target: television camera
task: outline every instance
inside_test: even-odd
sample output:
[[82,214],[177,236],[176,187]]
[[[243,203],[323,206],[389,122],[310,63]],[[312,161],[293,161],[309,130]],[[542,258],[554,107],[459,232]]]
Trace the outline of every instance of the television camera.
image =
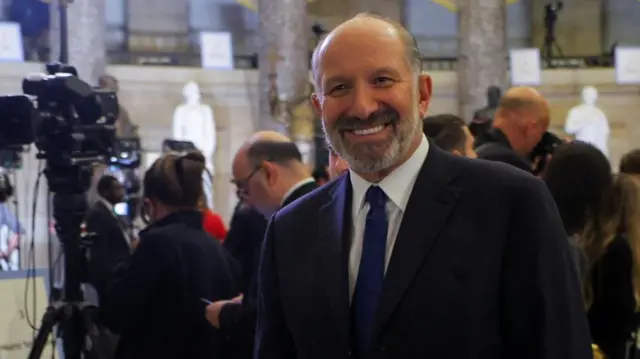
[[[94,164],[106,162],[112,153],[115,139],[115,123],[119,110],[117,98],[114,92],[94,88],[77,77],[77,72],[73,67],[57,63],[46,65],[46,73],[26,75],[22,84],[24,95],[0,96],[0,111],[3,115],[3,130],[0,136],[0,149],[20,151],[27,145],[34,143],[37,149],[36,158],[45,160],[44,173],[53,196],[53,214],[56,225],[55,229],[64,253],[64,266],[65,278],[61,301],[55,302],[47,309],[29,355],[30,359],[39,358],[54,327],[58,324],[58,332],[61,336],[64,355],[66,359],[78,359],[96,354],[100,346],[94,342],[98,332],[96,321],[96,308],[85,302],[80,284],[86,280],[86,260],[81,243],[81,226],[88,208],[85,193],[91,185]],[[92,345],[86,345],[87,338],[93,338]]]

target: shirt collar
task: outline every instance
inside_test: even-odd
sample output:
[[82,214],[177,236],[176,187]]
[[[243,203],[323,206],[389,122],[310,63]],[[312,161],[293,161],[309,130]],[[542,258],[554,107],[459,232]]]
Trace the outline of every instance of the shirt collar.
[[[401,211],[405,211],[411,192],[421,168],[427,156],[429,149],[429,143],[425,136],[423,135],[420,145],[407,161],[401,165],[381,181],[377,184],[384,192],[387,196]],[[371,185],[377,185],[364,179],[352,170],[349,170],[353,193],[354,213],[354,219],[358,211],[363,207],[366,192]]]
[[285,203],[286,201],[296,190],[305,185],[315,182],[315,179],[310,177],[299,182],[289,189],[285,195],[284,194],[283,198],[281,202],[281,205]]

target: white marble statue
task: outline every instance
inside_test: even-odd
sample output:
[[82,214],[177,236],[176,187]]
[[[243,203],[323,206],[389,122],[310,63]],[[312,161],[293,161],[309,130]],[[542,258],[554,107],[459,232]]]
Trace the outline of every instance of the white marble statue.
[[191,141],[202,153],[207,161],[206,166],[214,174],[214,157],[216,146],[216,135],[214,115],[211,107],[200,102],[201,97],[199,87],[195,82],[191,81],[186,84],[183,89],[184,103],[178,106],[174,112],[173,121],[173,134],[172,138],[181,141]]
[[593,86],[585,86],[582,91],[582,104],[573,107],[568,113],[565,124],[565,131],[569,134],[574,136],[576,140],[589,143],[600,149],[608,158],[608,142],[610,131],[608,121],[603,111],[596,106],[598,96],[598,92]]
[[192,81],[185,85],[182,92],[185,99],[185,102],[177,107],[174,112],[173,121],[173,133],[172,138],[176,140],[192,142],[199,151],[201,151],[206,161],[206,167],[211,175],[206,175],[204,186],[207,197],[209,208],[213,209],[213,203],[212,176],[214,176],[215,163],[214,158],[216,147],[216,133],[215,122],[212,108],[209,106],[200,102],[201,98],[199,85]]

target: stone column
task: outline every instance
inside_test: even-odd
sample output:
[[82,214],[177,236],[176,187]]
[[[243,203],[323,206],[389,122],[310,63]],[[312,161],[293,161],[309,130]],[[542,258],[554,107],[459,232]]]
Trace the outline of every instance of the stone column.
[[105,33],[106,31],[105,0],[77,0],[67,6],[68,41],[69,59],[69,64],[75,66],[81,79],[95,86],[99,77],[105,73],[106,69],[106,54]]
[[457,75],[458,73],[458,93],[460,114],[467,122],[471,120],[474,110],[484,107],[486,103],[486,91],[489,86],[498,86],[503,88],[506,83],[508,66],[507,57],[506,24],[506,9],[505,0],[484,0],[480,1],[459,1],[458,26],[458,43],[459,53]]
[[310,37],[310,26],[307,15],[307,0],[258,0],[259,18],[261,41],[259,48],[259,97],[258,130],[273,130],[286,133],[297,143],[306,158],[313,158],[313,115],[310,109],[309,97],[311,90],[309,79]]

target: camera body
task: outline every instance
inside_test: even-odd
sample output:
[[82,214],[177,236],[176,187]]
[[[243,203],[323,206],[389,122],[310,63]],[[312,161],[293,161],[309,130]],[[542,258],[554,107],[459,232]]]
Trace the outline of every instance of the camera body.
[[75,69],[69,66],[58,64],[47,65],[48,73],[30,74],[25,77],[22,84],[24,95],[0,96],[0,111],[3,115],[3,130],[0,136],[0,149],[19,149],[34,142],[38,150],[37,158],[46,159],[49,168],[63,167],[104,161],[111,152],[115,138],[115,122],[119,113],[118,101],[114,92],[96,89],[77,77]]
[[538,174],[543,172],[546,166],[548,158],[552,155],[559,146],[565,143],[565,141],[556,135],[552,133],[547,131],[543,135],[541,139],[538,143],[534,148],[530,155],[529,160],[533,163],[537,163],[537,167],[535,170],[534,174]]

